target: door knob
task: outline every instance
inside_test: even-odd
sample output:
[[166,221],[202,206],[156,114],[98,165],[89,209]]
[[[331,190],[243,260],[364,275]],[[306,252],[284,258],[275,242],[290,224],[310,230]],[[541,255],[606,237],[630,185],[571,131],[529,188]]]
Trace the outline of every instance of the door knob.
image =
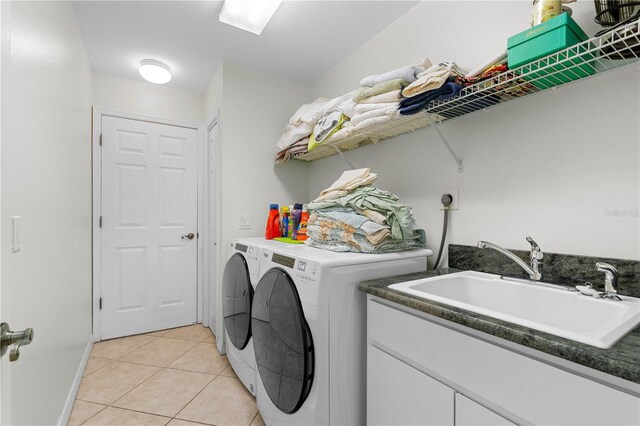
[[4,355],[11,345],[15,345],[10,349],[10,361],[13,362],[18,360],[20,354],[19,350],[21,346],[30,344],[33,339],[33,328],[28,328],[22,331],[14,332],[10,330],[10,326],[6,323],[0,323],[0,356]]
[[191,233],[181,236],[181,239],[187,239],[191,240],[194,239],[195,236],[194,233]]

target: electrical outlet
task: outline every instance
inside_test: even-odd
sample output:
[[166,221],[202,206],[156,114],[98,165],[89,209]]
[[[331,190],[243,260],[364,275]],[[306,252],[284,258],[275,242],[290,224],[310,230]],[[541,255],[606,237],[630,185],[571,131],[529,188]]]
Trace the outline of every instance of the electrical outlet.
[[250,215],[241,215],[239,218],[239,224],[238,229],[252,229],[252,216]]
[[[450,188],[446,189],[441,189],[440,192],[440,197],[441,197],[446,194],[450,194],[452,196],[453,200],[450,206],[449,205],[449,210],[458,210],[459,208],[459,189],[457,188]],[[440,210],[443,210],[444,208],[440,202]]]

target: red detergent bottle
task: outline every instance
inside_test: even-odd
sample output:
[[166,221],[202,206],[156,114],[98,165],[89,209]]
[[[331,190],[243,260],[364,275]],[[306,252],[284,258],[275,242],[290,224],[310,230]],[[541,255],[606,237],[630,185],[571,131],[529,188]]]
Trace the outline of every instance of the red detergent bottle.
[[271,204],[268,218],[266,226],[265,238],[270,240],[281,236],[280,219],[279,208],[278,204]]

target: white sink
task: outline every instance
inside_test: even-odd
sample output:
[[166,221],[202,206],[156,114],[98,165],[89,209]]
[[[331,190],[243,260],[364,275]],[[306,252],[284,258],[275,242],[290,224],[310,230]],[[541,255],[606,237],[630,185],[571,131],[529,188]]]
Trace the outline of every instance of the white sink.
[[610,348],[622,337],[640,323],[640,299],[622,296],[622,301],[599,299],[566,289],[549,287],[533,282],[504,279],[497,275],[468,271],[390,285],[391,289],[513,323],[600,348]]

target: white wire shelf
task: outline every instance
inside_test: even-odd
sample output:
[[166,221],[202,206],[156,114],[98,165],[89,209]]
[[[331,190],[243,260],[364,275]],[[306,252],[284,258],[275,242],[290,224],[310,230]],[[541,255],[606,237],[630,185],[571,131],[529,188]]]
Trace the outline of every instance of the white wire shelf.
[[373,143],[428,126],[433,122],[441,122],[540,92],[555,88],[564,84],[594,76],[635,63],[640,59],[640,22],[637,20],[604,34],[498,75],[465,88],[455,97],[446,101],[434,101],[424,110],[417,114],[405,116],[397,115],[384,122],[352,132],[338,132],[330,137],[321,145],[312,151],[292,158],[298,160],[313,161]]

